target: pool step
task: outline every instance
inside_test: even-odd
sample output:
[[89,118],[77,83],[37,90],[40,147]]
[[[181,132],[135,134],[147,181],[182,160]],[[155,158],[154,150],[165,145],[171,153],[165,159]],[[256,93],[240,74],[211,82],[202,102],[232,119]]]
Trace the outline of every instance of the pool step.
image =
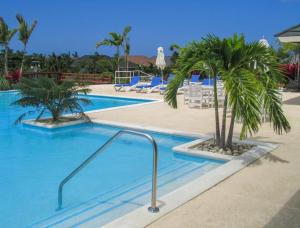
[[[95,220],[99,220],[99,225],[102,225],[123,214],[149,203],[151,191],[151,176],[137,181],[127,186],[123,186],[90,201],[78,207],[57,214],[47,219],[33,225],[33,227],[62,227],[79,226],[83,225],[86,226],[91,222],[95,222]],[[179,164],[173,164],[159,171],[158,186],[158,195],[161,195],[172,190],[174,186],[169,183],[176,182],[180,183],[182,176],[190,175],[194,172],[200,171],[201,166],[183,162]],[[206,166],[205,162],[202,166]]]

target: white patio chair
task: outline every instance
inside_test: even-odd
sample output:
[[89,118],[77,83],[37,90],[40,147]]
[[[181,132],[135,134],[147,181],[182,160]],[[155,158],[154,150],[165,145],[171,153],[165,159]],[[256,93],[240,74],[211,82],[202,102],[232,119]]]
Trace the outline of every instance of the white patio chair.
[[198,107],[203,108],[201,107],[206,106],[210,107],[212,104],[212,96],[211,90],[205,89],[204,90],[200,84],[191,84],[189,85],[188,94],[188,101],[189,107]]

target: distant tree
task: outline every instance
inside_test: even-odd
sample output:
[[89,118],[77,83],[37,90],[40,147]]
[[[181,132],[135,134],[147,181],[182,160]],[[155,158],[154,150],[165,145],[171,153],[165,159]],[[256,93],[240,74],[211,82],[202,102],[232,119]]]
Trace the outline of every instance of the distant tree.
[[147,65],[141,65],[139,66],[139,70],[140,70],[146,73],[152,74],[156,75],[154,74],[159,74],[160,72],[160,71],[154,64],[150,62],[149,65],[145,66]]
[[9,55],[8,60],[8,67],[10,70],[11,71],[15,71],[19,69],[20,69],[20,67],[23,57],[23,52],[21,51],[17,51],[15,52],[11,49],[9,49],[8,54],[9,52],[8,57]]
[[19,35],[19,40],[22,42],[23,46],[23,56],[20,69],[20,73],[22,74],[23,70],[24,60],[25,60],[27,44],[28,44],[30,37],[37,24],[37,23],[36,19],[30,26],[28,24],[22,16],[23,15],[17,14],[17,16],[16,17],[19,23],[19,29],[18,27]]
[[4,61],[4,71],[6,76],[8,76],[8,58],[9,44],[13,36],[16,34],[17,30],[18,29],[9,29],[8,25],[7,25],[2,17],[0,17],[0,45],[4,47],[5,52]]
[[299,44],[291,43],[282,43],[278,41],[279,45],[280,45],[277,51],[277,55],[280,59],[281,62],[286,63],[297,63],[298,61],[298,57],[300,54],[300,46]]
[[292,43],[279,43],[280,46],[277,51],[277,55],[282,63],[288,63],[297,64],[297,66],[295,78],[297,78],[298,84],[298,88],[300,88],[300,48],[300,44]]
[[32,63],[35,62],[37,62],[39,66],[38,69],[38,70],[43,71],[50,71],[47,68],[47,56],[43,54],[33,53],[32,55],[28,56],[29,57],[25,59],[24,68],[29,69],[32,67]]
[[59,55],[55,55],[57,54],[53,53],[47,57],[46,62],[46,70],[52,72],[71,72],[72,70],[72,66],[73,60],[71,57],[70,53],[66,53]]
[[72,55],[73,58],[78,58],[79,56],[77,51],[75,51]]

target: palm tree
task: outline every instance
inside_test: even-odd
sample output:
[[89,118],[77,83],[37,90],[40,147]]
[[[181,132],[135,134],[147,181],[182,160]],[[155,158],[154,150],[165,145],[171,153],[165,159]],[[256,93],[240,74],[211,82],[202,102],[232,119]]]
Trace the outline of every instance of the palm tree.
[[[234,124],[237,118],[242,122],[242,128],[240,134],[241,139],[247,137],[247,134],[252,134],[257,132],[261,123],[262,112],[266,113],[269,117],[275,132],[280,134],[284,131],[287,132],[291,129],[289,123],[283,113],[277,89],[278,82],[282,81],[282,77],[277,59],[273,51],[258,42],[246,43],[244,36],[239,36],[235,35],[230,38],[221,39],[215,36],[211,35],[199,42],[193,42],[182,48],[177,61],[177,68],[176,77],[169,85],[166,92],[165,99],[172,107],[177,108],[176,96],[178,88],[185,78],[191,72],[195,70],[205,71],[211,75],[214,79],[214,96],[216,132],[216,144],[221,148],[231,147],[232,143]],[[217,75],[221,75],[224,84],[225,96],[223,107],[222,121],[220,126],[218,97],[217,92]],[[229,106],[231,109],[231,117],[226,141],[226,118]]]
[[130,53],[130,42],[129,44],[130,39],[129,39],[128,35],[132,28],[130,27],[132,26],[126,26],[123,31],[122,36],[123,41],[123,45],[125,60],[125,65],[127,72],[128,70],[128,57]]
[[81,93],[85,94],[89,92],[89,89],[82,87],[78,87],[75,83],[70,81],[66,81],[61,84],[57,84],[54,80],[46,77],[42,77],[34,79],[22,78],[18,86],[21,96],[21,98],[13,103],[14,105],[18,105],[22,107],[32,107],[36,109],[35,111],[30,111],[26,112],[19,117],[16,121],[17,124],[28,115],[34,112],[38,113],[36,120],[40,120],[47,110],[52,115],[52,122],[60,121],[61,118],[64,113],[69,112],[76,114],[78,118],[88,118],[85,114],[81,105],[87,105],[91,103],[89,99],[78,97]]
[[169,48],[169,50],[172,52],[171,61],[174,65],[175,64],[178,57],[179,56],[180,46],[176,44],[172,44]]
[[8,26],[5,22],[3,18],[1,16],[0,18],[0,45],[2,45],[3,46],[5,50],[4,65],[5,76],[8,76],[8,59],[9,43],[17,31],[17,29],[14,29],[10,30]]
[[18,27],[19,33],[19,39],[23,44],[23,56],[21,64],[20,72],[22,75],[23,69],[23,68],[26,52],[26,48],[31,35],[37,24],[37,23],[36,19],[30,26],[28,24],[22,16],[23,15],[17,14],[17,16],[16,17],[19,23],[19,29]]
[[117,59],[117,71],[121,70],[120,69],[120,48],[123,44],[123,38],[122,34],[119,34],[114,32],[110,32],[109,34],[111,38],[109,39],[105,39],[97,43],[96,44],[96,48],[99,48],[101,46],[112,46],[116,47],[116,55],[115,55]]

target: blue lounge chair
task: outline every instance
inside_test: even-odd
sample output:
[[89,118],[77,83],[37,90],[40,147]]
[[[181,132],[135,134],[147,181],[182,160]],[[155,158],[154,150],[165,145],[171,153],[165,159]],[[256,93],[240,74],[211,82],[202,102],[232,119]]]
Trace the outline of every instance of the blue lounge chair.
[[153,77],[150,84],[146,85],[142,85],[136,86],[137,92],[145,91],[145,90],[149,93],[150,93],[156,89],[157,89],[162,85],[161,78],[160,76],[157,76]]
[[165,85],[170,83],[175,77],[175,75],[173,74],[169,74],[167,81],[164,81],[163,84],[165,84]]
[[209,86],[213,86],[214,84],[214,79],[204,79],[202,85]]
[[199,77],[200,79],[200,75],[192,75],[191,78],[190,83],[199,83],[200,82]]
[[130,83],[120,84],[115,84],[114,87],[116,91],[120,91],[125,88],[128,88],[125,90],[129,91],[136,87],[137,85],[140,81],[140,76],[133,76],[131,79]]
[[167,81],[162,84],[164,85],[160,88],[160,92],[161,94],[164,93],[165,89],[166,91],[167,86],[175,77],[175,75],[173,74],[169,74]]

